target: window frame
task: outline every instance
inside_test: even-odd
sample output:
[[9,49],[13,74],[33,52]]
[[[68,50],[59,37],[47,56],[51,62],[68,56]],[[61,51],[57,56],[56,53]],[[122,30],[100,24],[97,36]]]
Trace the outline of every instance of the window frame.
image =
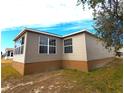
[[11,57],[13,57],[13,52],[11,52]]
[[7,57],[11,56],[11,52],[9,51],[7,51]]
[[[49,38],[49,49],[50,51],[50,47],[54,47],[55,49],[55,53],[50,53],[50,52],[49,50],[49,54],[57,54],[57,40],[54,38]],[[55,45],[50,45],[50,39],[56,40],[55,41]]]
[[[65,52],[65,47],[70,47],[71,46],[72,47],[72,52],[71,53],[73,53],[73,41],[72,38],[68,38],[63,40],[63,52],[64,54],[68,54]],[[71,45],[65,45],[65,40],[68,40],[71,39]],[[70,52],[69,53],[70,53]]]
[[[23,55],[24,53],[25,36],[23,36],[17,40],[17,41],[21,41],[20,45],[21,44],[20,46],[17,47],[17,46],[14,48],[14,52],[13,55]],[[24,38],[24,41],[22,45],[22,41],[21,40],[22,40],[22,38]],[[21,49],[22,49],[23,46],[23,53]],[[16,45],[16,41],[15,41],[15,45]],[[22,52],[22,53],[21,53]]]
[[[39,36],[38,45],[38,53],[41,54],[48,54],[48,42],[47,40],[47,45],[43,44],[45,45],[41,44],[40,45],[41,39],[42,36]],[[47,46],[47,52],[45,53],[40,53],[40,46]],[[47,37],[46,37],[47,39],[49,38]]]
[[[47,54],[48,55],[53,54],[53,55],[57,54],[57,40],[58,39],[52,38],[45,36],[47,39],[47,45],[40,44],[40,41],[42,36],[39,36],[38,39],[38,54]],[[40,53],[39,49],[40,51],[40,46],[47,46],[47,53]],[[55,47],[55,52],[56,53],[50,53],[49,49],[51,49],[48,47]],[[50,39],[54,39],[55,41],[55,46],[54,45],[50,45],[49,43]]]

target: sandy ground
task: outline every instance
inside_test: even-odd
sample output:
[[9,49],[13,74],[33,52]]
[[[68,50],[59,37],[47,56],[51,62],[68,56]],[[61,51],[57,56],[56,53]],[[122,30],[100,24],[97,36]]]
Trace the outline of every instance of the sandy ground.
[[[29,75],[22,77],[17,78],[17,77],[12,76],[11,75],[9,79],[5,80],[2,79],[1,84],[1,92],[4,93],[65,93],[65,92],[67,93],[67,91],[71,91],[71,89],[72,89],[75,82],[76,81],[72,82],[71,82],[64,77],[62,73],[62,70],[60,70],[56,71],[46,72],[42,73]],[[11,67],[12,60],[6,60],[2,59],[2,67],[6,66],[8,63]],[[15,75],[14,73],[13,75]]]
[[1,63],[7,64],[5,63],[9,64],[7,63],[12,63],[12,59],[6,59],[6,61],[3,57],[1,60]]
[[2,93],[68,93],[74,86],[76,82],[76,81],[71,82],[65,79],[64,76],[61,75],[61,71],[55,71],[51,72],[47,72],[33,75],[29,75],[24,77],[21,79],[17,79],[13,81],[13,80],[12,78],[12,82],[10,78],[9,81],[4,81],[6,82],[2,81],[5,83],[2,83]]

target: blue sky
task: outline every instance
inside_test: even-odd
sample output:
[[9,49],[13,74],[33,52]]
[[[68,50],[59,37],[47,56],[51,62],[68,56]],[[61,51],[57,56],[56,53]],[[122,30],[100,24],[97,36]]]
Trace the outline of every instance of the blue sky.
[[[1,41],[1,50],[4,51],[6,47],[7,48],[10,47],[14,47],[14,43],[13,40],[21,30],[23,27],[32,28],[39,30],[45,31],[61,35],[65,35],[70,33],[84,29],[86,29],[93,33],[94,33],[93,24],[94,24],[92,18],[93,20],[92,12],[93,14],[93,10],[88,8],[86,4],[85,9],[85,10],[82,9],[82,5],[76,6],[77,2],[77,0],[3,0],[0,4],[0,9],[1,13],[0,18],[0,30],[2,38]],[[5,7],[6,6],[8,7]]]
[[57,34],[59,35],[63,35],[61,36],[65,35],[78,31],[83,29],[87,29],[89,32],[94,33],[95,33],[95,31],[93,27],[94,22],[92,21],[94,20],[79,20],[81,21],[76,21],[64,23],[57,24],[52,26],[46,27],[45,27],[41,25],[36,24],[32,25],[28,25],[16,27],[14,27],[2,29],[1,36],[2,36],[1,47],[2,51],[4,51],[4,49],[10,47],[10,48],[14,47],[14,43],[13,40],[19,33],[22,29],[22,28],[26,27],[28,28],[32,28],[37,30],[44,31]]
[[[3,28],[16,26],[29,25],[36,24],[40,24],[44,26],[52,25],[55,24],[68,22],[80,20],[92,19],[92,16],[93,10],[88,8],[86,5],[85,10],[82,9],[82,5],[76,6],[77,2],[77,0],[2,0],[0,4],[0,9],[1,13],[0,18],[0,28]],[[8,7],[5,7],[6,6]]]

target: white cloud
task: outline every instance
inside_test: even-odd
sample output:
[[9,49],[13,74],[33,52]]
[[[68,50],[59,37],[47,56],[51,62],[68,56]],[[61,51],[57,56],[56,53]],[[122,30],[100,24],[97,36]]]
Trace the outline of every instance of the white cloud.
[[87,19],[91,19],[92,17],[92,10],[85,9],[87,10],[83,11],[82,6],[76,6],[76,4],[77,0],[3,0],[0,4],[0,12],[1,10],[0,19],[0,28],[4,28],[14,26],[24,25],[37,24],[47,25],[51,25],[63,22],[68,22],[78,20]]

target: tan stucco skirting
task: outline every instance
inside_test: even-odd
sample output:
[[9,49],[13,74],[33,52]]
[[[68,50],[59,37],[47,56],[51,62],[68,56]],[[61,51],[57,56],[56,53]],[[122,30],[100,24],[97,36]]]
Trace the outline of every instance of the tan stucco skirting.
[[59,60],[55,61],[50,61],[42,62],[28,63],[25,64],[25,70],[24,74],[28,74],[41,72],[50,71],[60,69],[62,68],[62,62]]
[[80,61],[68,60],[64,60],[63,63],[63,68],[77,69],[78,70],[87,72],[88,70],[87,61]]
[[41,62],[27,63],[13,62],[12,65],[21,75],[25,75],[29,74],[42,72],[55,70],[63,68],[62,67],[62,62],[59,60],[55,61],[51,61]]
[[114,58],[107,58],[103,59],[88,61],[78,61],[70,60],[66,60],[60,61],[62,60],[52,61],[38,62],[28,63],[23,64],[25,63],[14,62],[12,63],[14,68],[20,73],[23,75],[31,74],[34,73],[38,73],[42,72],[55,70],[63,68],[76,69],[78,70],[87,72],[92,70],[93,69],[104,66],[106,64],[112,60]]
[[96,68],[98,68],[102,67],[113,60],[113,57],[108,58],[100,59],[89,61],[87,62],[88,66],[88,71],[90,71]]

